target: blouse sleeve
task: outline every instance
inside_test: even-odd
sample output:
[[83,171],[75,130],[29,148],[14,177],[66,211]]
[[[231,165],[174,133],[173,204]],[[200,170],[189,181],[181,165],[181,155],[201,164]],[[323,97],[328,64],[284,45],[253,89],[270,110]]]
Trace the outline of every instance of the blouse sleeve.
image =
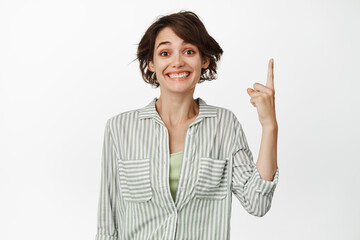
[[98,202],[97,225],[97,229],[96,240],[118,240],[118,200],[117,202],[118,194],[118,188],[117,190],[118,182],[117,175],[116,152],[114,142],[109,128],[110,122],[110,118],[106,124],[104,136],[101,160],[101,177],[100,194]]
[[241,125],[235,117],[235,128],[236,132],[235,137],[235,144],[234,151],[232,155],[232,191],[238,199],[247,212],[255,216],[262,217],[269,211],[274,191],[278,182],[279,172],[278,167],[272,181],[269,181],[261,178],[255,163],[254,163],[252,154],[247,143],[246,137]]

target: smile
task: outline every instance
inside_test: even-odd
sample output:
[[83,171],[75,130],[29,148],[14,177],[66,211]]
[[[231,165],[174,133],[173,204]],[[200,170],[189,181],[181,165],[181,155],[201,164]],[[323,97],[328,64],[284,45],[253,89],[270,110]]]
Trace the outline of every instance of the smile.
[[183,79],[189,76],[190,74],[190,72],[183,72],[179,73],[170,73],[166,75],[168,76],[172,79],[178,79],[182,78]]

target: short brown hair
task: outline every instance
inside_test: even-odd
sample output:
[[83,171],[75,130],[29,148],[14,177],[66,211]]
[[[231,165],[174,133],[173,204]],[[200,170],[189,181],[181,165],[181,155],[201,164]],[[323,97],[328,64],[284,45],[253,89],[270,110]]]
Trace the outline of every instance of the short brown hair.
[[186,42],[196,45],[198,48],[202,59],[209,58],[210,63],[206,69],[202,69],[199,83],[200,83],[206,80],[212,80],[216,79],[217,60],[219,61],[223,52],[222,48],[219,45],[208,33],[204,25],[198,16],[194,13],[190,11],[180,11],[180,12],[160,17],[149,27],[143,36],[138,46],[137,53],[137,58],[139,61],[141,74],[144,81],[156,87],[156,89],[160,85],[156,78],[156,74],[148,69],[148,63],[153,60],[155,40],[159,32],[165,27],[169,27],[181,38]]

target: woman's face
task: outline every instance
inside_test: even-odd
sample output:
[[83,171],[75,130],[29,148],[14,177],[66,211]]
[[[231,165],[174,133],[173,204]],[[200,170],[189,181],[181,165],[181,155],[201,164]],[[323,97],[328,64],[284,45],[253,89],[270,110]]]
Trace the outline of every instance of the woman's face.
[[168,27],[166,27],[159,32],[155,41],[153,60],[148,65],[150,71],[155,72],[162,91],[179,92],[185,93],[189,91],[193,91],[201,76],[201,69],[209,66],[209,59],[202,60],[197,46],[185,42],[182,38],[178,37],[172,29]]

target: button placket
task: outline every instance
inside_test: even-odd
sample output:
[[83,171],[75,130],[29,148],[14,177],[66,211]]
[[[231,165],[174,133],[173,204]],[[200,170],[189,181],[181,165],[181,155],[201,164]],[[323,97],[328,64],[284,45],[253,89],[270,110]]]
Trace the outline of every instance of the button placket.
[[187,152],[189,151],[189,147],[190,147],[190,151],[192,151],[191,146],[188,146],[188,142],[192,140],[191,139],[193,134],[194,127],[193,126],[189,126],[186,133],[184,145],[183,152],[183,156],[180,174],[179,181],[178,180],[177,194],[176,199],[178,204],[179,204],[179,199],[177,199],[178,198],[183,198],[181,197],[185,189],[183,175],[185,174],[184,169],[185,168],[186,168],[189,163],[188,162],[189,159],[186,157],[188,153]]

